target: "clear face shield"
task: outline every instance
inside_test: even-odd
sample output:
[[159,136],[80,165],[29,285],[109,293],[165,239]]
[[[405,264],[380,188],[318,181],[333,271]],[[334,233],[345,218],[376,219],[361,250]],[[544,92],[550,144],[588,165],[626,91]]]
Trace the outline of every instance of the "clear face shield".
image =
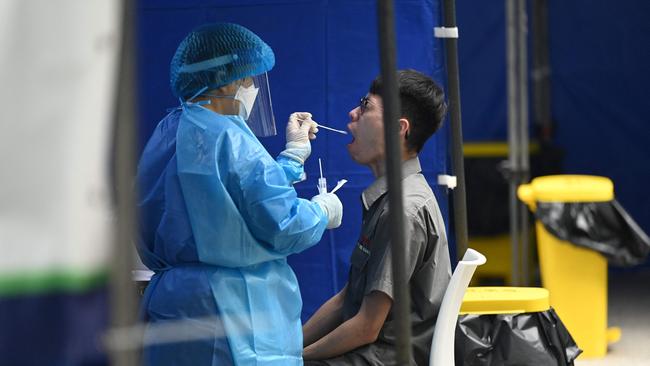
[[215,91],[200,94],[202,95],[219,99],[219,102],[212,100],[210,104],[215,104],[216,112],[227,115],[238,115],[244,120],[255,135],[259,137],[264,137],[273,136],[277,134],[273,112],[269,87],[267,74],[265,73],[252,77],[247,77],[238,80]]
[[239,114],[246,122],[256,136],[261,137],[273,136],[277,134],[274,117],[267,72],[253,77],[248,77],[240,80],[241,83],[235,95],[234,99],[239,101]]

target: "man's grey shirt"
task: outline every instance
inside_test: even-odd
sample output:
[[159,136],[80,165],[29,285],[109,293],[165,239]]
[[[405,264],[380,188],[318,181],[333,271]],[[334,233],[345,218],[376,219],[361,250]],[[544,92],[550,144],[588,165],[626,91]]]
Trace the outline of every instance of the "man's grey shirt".
[[[435,196],[422,173],[418,157],[405,161],[402,166],[407,268],[410,289],[413,356],[412,364],[421,365],[428,365],[429,351],[435,323],[443,296],[451,276],[451,270],[445,226]],[[362,193],[362,198],[364,209],[361,235],[353,251],[346,295],[343,308],[344,321],[353,317],[359,310],[364,297],[374,291],[383,292],[393,300],[393,277],[392,273],[390,235],[391,225],[388,214],[387,183],[385,177],[380,177]],[[391,309],[376,342],[357,349],[345,357],[347,364],[391,364],[395,361],[396,325]]]

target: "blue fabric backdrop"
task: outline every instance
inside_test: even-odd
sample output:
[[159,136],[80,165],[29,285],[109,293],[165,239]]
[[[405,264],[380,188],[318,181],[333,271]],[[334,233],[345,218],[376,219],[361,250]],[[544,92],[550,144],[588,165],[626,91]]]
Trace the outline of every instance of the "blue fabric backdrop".
[[[221,0],[217,1],[195,0],[140,0],[138,12],[139,30],[140,143],[142,147],[167,108],[177,105],[169,89],[169,62],[179,42],[194,27],[205,22],[224,21],[242,24],[257,33],[274,49],[277,64],[269,74],[275,116],[280,136],[261,139],[272,155],[277,155],[284,147],[284,130],[289,113],[296,111],[310,111],[317,122],[344,130],[349,120],[347,114],[367,92],[370,82],[380,71],[376,17],[376,2],[369,0],[275,0]],[[352,162],[345,146],[352,138],[322,130],[312,144],[313,152],[306,165],[308,179],[296,186],[299,196],[309,198],[317,193],[318,158],[322,159],[324,173],[331,189],[338,179],[346,178],[349,182],[338,192],[344,206],[344,219],[341,227],[327,232],[319,244],[289,260],[298,277],[303,297],[303,319],[307,318],[325,301],[346,283],[351,250],[359,234],[361,218],[360,193],[374,180],[369,170]],[[433,27],[440,25],[440,6],[437,0],[402,0],[395,2],[399,68],[416,68],[442,83],[445,79],[442,43],[433,37]],[[436,176],[447,171],[448,128],[444,127],[427,145],[421,156],[424,173],[430,181],[446,217],[448,199],[446,189],[435,185]]]
[[582,0],[569,2],[554,0],[550,2],[550,41],[552,76],[552,113],[557,126],[556,143],[565,150],[564,169],[572,173],[602,175],[613,179],[617,199],[646,232],[650,234],[650,195],[648,191],[650,184],[650,106],[648,88],[650,84],[650,2],[643,0],[626,0],[615,2]]
[[[562,163],[563,173],[607,176],[613,180],[617,199],[646,232],[650,234],[650,195],[647,188],[650,183],[650,109],[647,90],[650,83],[650,20],[650,2],[643,0],[626,0],[615,2],[600,0],[579,0],[573,1],[549,0],[549,39],[551,70],[552,117],[556,127],[553,142],[565,152]],[[459,50],[464,137],[466,141],[507,141],[505,18],[504,1],[481,1],[457,0],[457,15],[460,35]]]
[[457,21],[459,29],[459,64],[461,103],[463,123],[463,137],[465,141],[507,141],[507,110],[505,28],[505,1],[481,1],[457,0]]

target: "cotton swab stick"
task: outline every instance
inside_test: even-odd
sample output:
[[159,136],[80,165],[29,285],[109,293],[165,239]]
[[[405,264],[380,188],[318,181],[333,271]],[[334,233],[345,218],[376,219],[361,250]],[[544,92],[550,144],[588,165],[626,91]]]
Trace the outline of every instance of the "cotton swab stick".
[[334,132],[347,135],[348,133],[347,131],[341,130],[336,129],[322,125],[317,123],[317,127]]

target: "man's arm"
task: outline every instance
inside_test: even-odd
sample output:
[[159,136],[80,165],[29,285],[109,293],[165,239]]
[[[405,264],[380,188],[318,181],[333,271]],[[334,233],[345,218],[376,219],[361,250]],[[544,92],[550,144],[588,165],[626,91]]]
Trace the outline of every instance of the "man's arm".
[[342,309],[347,289],[347,283],[346,286],[339,292],[322,305],[303,326],[303,348],[313,343],[340,325],[342,321]]
[[359,312],[353,317],[343,323],[331,332],[305,348],[303,352],[303,359],[310,360],[325,359],[341,355],[364,345],[374,342],[377,338],[391,308],[392,304],[392,299],[384,293],[379,291],[373,291],[364,297]]

